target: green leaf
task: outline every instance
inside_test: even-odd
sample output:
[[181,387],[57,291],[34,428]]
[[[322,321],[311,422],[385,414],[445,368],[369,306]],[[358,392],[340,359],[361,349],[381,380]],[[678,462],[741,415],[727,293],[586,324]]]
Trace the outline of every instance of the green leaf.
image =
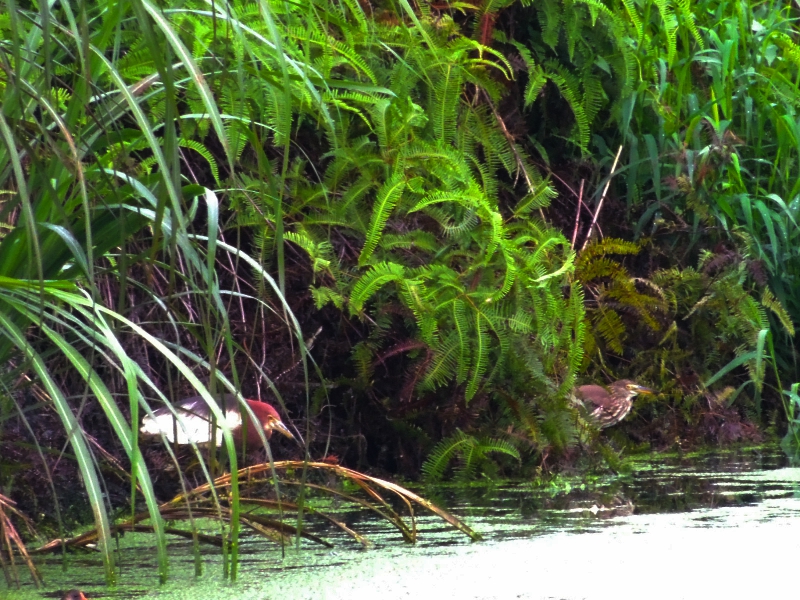
[[405,187],[405,181],[401,173],[397,173],[386,181],[378,192],[373,208],[372,217],[368,229],[364,246],[359,256],[359,265],[363,266],[367,264],[381,237],[388,218],[399,200]]

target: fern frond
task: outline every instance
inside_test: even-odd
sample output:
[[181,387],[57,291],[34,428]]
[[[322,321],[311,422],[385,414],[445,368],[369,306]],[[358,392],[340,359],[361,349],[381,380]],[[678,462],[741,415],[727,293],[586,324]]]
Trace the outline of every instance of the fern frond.
[[368,341],[361,341],[354,346],[352,352],[352,357],[355,364],[359,379],[362,383],[365,387],[372,378],[374,358],[374,349]]
[[597,257],[609,254],[621,254],[632,255],[636,254],[642,249],[638,243],[620,239],[607,237],[600,240],[594,241],[590,244],[581,252],[576,264],[576,268],[583,268],[589,264]]
[[462,462],[458,471],[461,475],[470,475],[478,465],[478,463],[485,460],[488,453],[501,453],[520,461],[520,455],[518,449],[509,441],[505,439],[484,437],[476,438],[459,430],[455,434],[441,441],[434,449],[424,463],[422,469],[424,478],[429,482],[437,481],[442,478],[450,463],[455,458],[460,458]]
[[443,64],[433,75],[433,86],[431,90],[430,117],[433,128],[435,139],[446,141],[454,140],[456,136],[457,110],[462,86],[462,78],[460,69],[451,64]]
[[454,435],[439,442],[427,458],[422,467],[423,476],[429,481],[441,480],[451,460],[466,447],[473,446],[476,444],[476,439],[458,430]]
[[384,183],[378,193],[373,207],[373,211],[364,246],[359,256],[359,265],[365,265],[377,246],[388,218],[399,200],[406,186],[405,179],[401,173],[396,173]]
[[589,121],[587,117],[577,83],[572,75],[565,70],[561,65],[553,61],[547,63],[548,71],[547,76],[558,88],[562,96],[566,101],[573,113],[575,120],[578,133],[576,142],[582,152],[587,153],[588,149],[590,133]]
[[433,357],[428,367],[420,388],[427,390],[434,390],[445,385],[448,382],[456,375],[460,346],[460,341],[457,335],[453,334],[441,344],[433,349]]
[[342,310],[344,305],[344,297],[338,292],[331,288],[323,286],[311,287],[310,289],[315,306],[318,310],[329,303],[333,304],[337,309]]
[[393,281],[403,281],[405,270],[403,266],[395,263],[385,262],[374,265],[360,278],[355,283],[350,294],[350,309],[352,314],[358,313],[362,310],[365,303],[383,286]]
[[780,302],[768,288],[765,288],[762,295],[761,301],[762,305],[773,312],[790,337],[794,337],[795,333],[795,327],[788,312]]
[[593,315],[592,322],[595,329],[612,351],[621,355],[624,349],[622,344],[626,337],[627,330],[618,313],[613,309],[606,307],[600,307]]
[[466,305],[464,301],[460,299],[456,299],[452,305],[452,316],[458,339],[458,350],[459,350],[456,374],[456,383],[460,385],[465,382],[471,364],[470,345],[470,329],[466,314]]
[[688,28],[698,47],[701,51],[705,49],[705,43],[701,36],[698,28],[696,24],[696,20],[689,0],[675,0],[678,10],[678,14],[682,17],[684,26]]
[[465,393],[465,400],[468,402],[473,398],[486,371],[488,364],[489,336],[488,331],[488,324],[485,317],[480,311],[475,311],[475,325],[473,329],[474,340],[473,344],[474,350],[474,355],[473,364]]
[[667,58],[669,66],[674,64],[677,48],[677,36],[678,22],[671,4],[671,0],[654,0],[661,15],[663,23],[663,31],[667,39]]

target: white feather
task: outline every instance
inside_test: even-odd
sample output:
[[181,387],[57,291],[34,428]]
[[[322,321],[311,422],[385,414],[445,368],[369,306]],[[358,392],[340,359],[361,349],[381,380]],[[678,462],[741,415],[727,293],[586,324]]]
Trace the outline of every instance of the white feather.
[[[173,408],[174,412],[168,407],[163,407],[144,417],[140,430],[143,434],[156,435],[163,435],[169,443],[186,444],[206,444],[211,438],[211,420],[208,416],[209,410],[202,398],[197,397],[181,403]],[[241,415],[235,405],[226,402],[226,408],[223,422],[217,422],[216,433],[216,445],[221,447],[223,439],[223,427],[233,430],[242,425]],[[177,431],[177,443],[174,437]],[[175,417],[177,413],[177,424]]]

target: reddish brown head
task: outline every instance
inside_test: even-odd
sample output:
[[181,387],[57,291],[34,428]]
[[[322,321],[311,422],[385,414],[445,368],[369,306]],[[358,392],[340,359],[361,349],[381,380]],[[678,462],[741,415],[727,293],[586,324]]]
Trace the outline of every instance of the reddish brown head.
[[62,600],[88,600],[84,594],[80,590],[74,589],[67,592],[63,595]]
[[[277,431],[289,438],[294,439],[294,436],[282,421],[278,412],[272,405],[258,400],[247,399],[246,402],[255,415],[267,439],[271,437],[273,431]],[[257,430],[257,423],[252,421],[248,414],[247,437],[247,444],[261,445],[261,439]]]

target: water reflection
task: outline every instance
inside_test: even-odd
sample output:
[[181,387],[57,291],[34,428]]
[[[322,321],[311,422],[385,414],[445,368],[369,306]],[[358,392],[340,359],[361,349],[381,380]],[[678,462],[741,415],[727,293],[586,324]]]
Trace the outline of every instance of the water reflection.
[[[252,536],[243,540],[240,582],[233,589],[221,579],[220,556],[213,547],[201,550],[206,575],[195,580],[190,545],[182,540],[171,541],[172,564],[169,585],[158,588],[154,553],[146,536],[130,533],[121,540],[121,585],[113,591],[101,587],[102,568],[96,556],[69,555],[69,571],[60,572],[60,558],[47,558],[42,568],[51,598],[57,590],[83,586],[90,598],[254,598],[348,598],[440,597],[445,598],[756,598],[781,593],[780,578],[751,589],[735,565],[745,562],[748,571],[792,572],[800,544],[800,469],[786,467],[782,454],[752,450],[691,456],[660,457],[635,463],[631,474],[583,481],[560,479],[545,487],[526,484],[420,490],[451,510],[484,535],[486,541],[472,544],[440,521],[426,516],[419,519],[420,541],[414,546],[404,545],[396,531],[366,513],[341,504],[334,506],[338,517],[372,540],[374,548],[367,550],[318,523],[314,532],[337,544],[335,550],[305,547],[299,554],[291,547],[281,551]],[[44,595],[29,588],[6,594],[11,599],[40,598]]]

